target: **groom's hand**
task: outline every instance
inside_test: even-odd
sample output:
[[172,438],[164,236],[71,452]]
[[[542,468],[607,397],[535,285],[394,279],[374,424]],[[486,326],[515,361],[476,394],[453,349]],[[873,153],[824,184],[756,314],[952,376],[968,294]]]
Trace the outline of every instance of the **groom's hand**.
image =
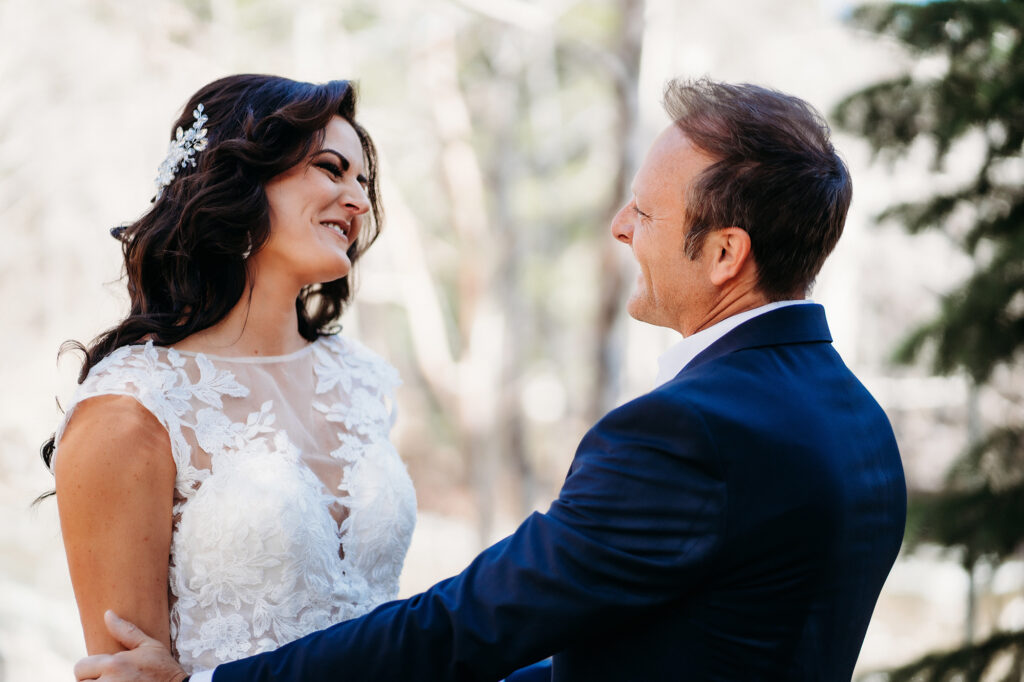
[[148,636],[135,625],[118,617],[113,611],[107,610],[104,615],[105,624],[111,635],[129,650],[113,654],[94,655],[81,659],[73,668],[77,680],[101,680],[105,682],[180,682],[186,678],[186,673],[172,657],[166,646]]

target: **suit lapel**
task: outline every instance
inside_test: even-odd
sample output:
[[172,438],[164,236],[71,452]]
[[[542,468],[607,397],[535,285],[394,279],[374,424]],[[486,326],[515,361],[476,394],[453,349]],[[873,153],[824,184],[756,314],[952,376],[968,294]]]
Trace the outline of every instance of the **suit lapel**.
[[802,343],[832,343],[832,338],[828,328],[823,307],[818,304],[803,304],[783,307],[760,315],[736,327],[699,354],[684,367],[684,372],[735,351],[768,346]]

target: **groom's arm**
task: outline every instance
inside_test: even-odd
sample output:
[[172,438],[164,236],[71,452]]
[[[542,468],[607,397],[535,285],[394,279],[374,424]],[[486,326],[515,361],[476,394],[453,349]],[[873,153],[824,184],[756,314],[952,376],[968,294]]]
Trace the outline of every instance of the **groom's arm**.
[[700,588],[718,545],[726,500],[722,468],[701,417],[667,392],[654,392],[607,415],[584,439],[558,499],[545,514],[533,513],[514,534],[481,553],[463,573],[407,600],[388,603],[367,615],[312,634],[274,651],[217,667],[213,682],[334,679],[359,680],[495,680],[593,635],[625,626],[651,609]]

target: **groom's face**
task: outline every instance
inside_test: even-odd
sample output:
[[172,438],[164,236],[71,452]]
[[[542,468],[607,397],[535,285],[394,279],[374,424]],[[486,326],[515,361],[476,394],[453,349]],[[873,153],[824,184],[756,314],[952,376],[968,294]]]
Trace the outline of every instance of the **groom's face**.
[[710,315],[714,290],[708,277],[707,254],[703,252],[694,261],[686,256],[684,246],[688,227],[686,221],[686,198],[691,184],[713,160],[694,146],[675,125],[670,125],[654,142],[632,183],[633,197],[616,215],[612,224],[612,232],[616,239],[630,246],[639,265],[639,272],[627,306],[629,314],[637,320],[674,329],[686,336],[699,329]]

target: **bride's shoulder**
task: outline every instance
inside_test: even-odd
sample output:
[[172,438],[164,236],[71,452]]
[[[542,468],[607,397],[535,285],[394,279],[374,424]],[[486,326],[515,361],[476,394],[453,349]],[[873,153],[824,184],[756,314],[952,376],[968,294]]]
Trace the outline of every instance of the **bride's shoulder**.
[[56,447],[51,462],[51,467],[56,471],[58,462],[66,462],[69,453],[81,452],[85,462],[94,461],[98,447],[101,453],[128,453],[151,452],[162,458],[166,453],[170,462],[171,445],[166,424],[152,406],[130,391],[99,391],[80,395],[67,409],[56,431],[54,441]]
[[125,447],[109,448],[115,452],[130,452],[148,444],[154,448],[170,450],[166,428],[155,414],[132,396],[121,394],[99,394],[80,401],[74,406],[74,416],[69,412],[63,429],[61,451],[67,449],[66,442],[121,444]]

